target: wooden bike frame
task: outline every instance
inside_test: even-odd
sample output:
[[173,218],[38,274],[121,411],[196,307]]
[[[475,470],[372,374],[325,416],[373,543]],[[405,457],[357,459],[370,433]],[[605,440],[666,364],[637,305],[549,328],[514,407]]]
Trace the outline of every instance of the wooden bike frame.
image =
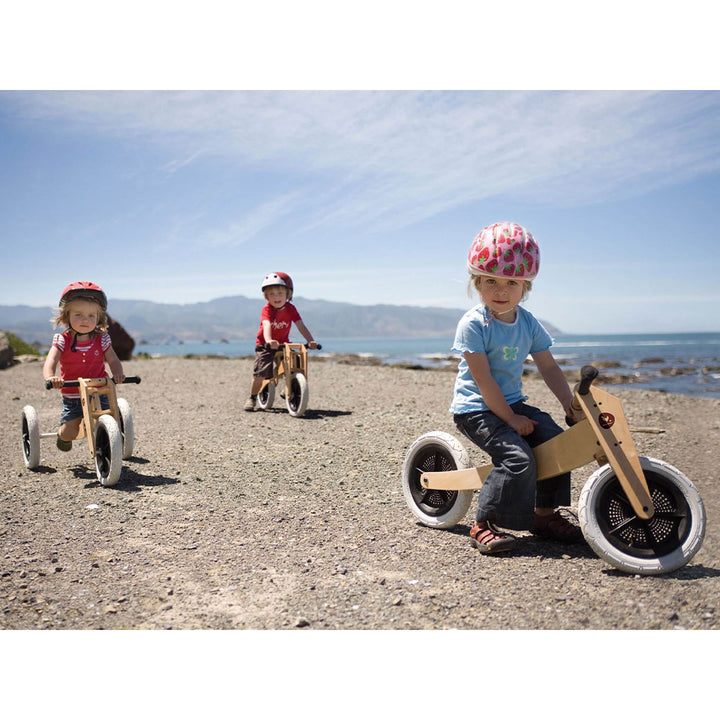
[[277,384],[282,377],[285,381],[286,393],[289,393],[293,375],[297,373],[307,376],[307,348],[302,343],[284,343],[283,346],[276,351],[274,359],[274,377],[263,381],[260,392],[266,388],[268,384],[272,383]]
[[[583,411],[586,417],[559,435],[533,449],[537,467],[537,477],[539,481],[579,468],[594,460],[600,465],[610,464],[636,514],[645,521],[653,516],[654,508],[633,439],[620,401],[614,396],[599,388],[590,385],[585,394],[580,394],[576,388],[574,407]],[[428,472],[421,475],[420,482],[424,488],[450,491],[479,489],[494,465],[444,472]]]
[[[111,415],[121,428],[121,423],[115,387],[115,383],[109,378],[90,379],[78,378],[78,384],[83,414],[83,419],[75,440],[80,439],[86,435],[88,440],[91,456],[95,457],[95,428],[100,415]],[[102,409],[100,400],[101,396],[107,396],[109,404],[109,410]]]

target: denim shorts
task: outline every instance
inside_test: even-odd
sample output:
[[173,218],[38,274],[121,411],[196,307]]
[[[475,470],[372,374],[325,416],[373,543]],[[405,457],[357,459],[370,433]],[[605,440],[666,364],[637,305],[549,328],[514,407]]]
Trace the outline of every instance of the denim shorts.
[[[62,397],[63,407],[60,422],[61,425],[69,421],[83,416],[82,404],[80,398],[74,398]],[[109,401],[107,395],[101,395],[100,398],[101,408],[105,410],[109,409]]]
[[491,520],[501,527],[518,530],[529,530],[533,527],[535,507],[554,508],[570,505],[570,472],[537,482],[536,468],[532,448],[564,432],[549,414],[522,402],[516,402],[509,407],[517,414],[525,416],[537,421],[536,429],[529,435],[523,437],[493,413],[488,411],[455,415],[454,420],[459,430],[491,457],[494,466],[478,492],[477,521]]

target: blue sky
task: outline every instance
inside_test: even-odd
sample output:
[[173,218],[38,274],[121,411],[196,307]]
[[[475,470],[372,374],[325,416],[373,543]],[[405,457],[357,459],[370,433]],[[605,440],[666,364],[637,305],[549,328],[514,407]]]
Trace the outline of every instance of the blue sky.
[[[297,298],[469,308],[465,256],[474,235],[491,222],[510,219],[528,227],[541,247],[541,272],[526,307],[566,332],[720,331],[720,92],[704,90],[623,89],[557,90],[391,90],[369,81],[377,89],[336,90],[332,82],[310,90],[61,90],[31,74],[26,81],[4,81],[0,95],[0,244],[4,268],[0,304],[54,305],[62,288],[73,279],[90,279],[104,286],[109,297],[185,303],[238,294],[257,297],[265,273],[281,269],[294,276]],[[103,87],[82,76],[76,84],[61,79],[56,87]],[[144,88],[136,73],[126,87]]]

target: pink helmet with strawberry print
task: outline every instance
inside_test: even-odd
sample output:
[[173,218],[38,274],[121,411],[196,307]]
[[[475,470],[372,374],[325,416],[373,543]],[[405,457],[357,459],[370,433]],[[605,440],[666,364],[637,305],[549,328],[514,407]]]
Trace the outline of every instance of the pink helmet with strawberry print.
[[537,276],[539,268],[539,248],[531,233],[521,226],[512,222],[500,222],[485,227],[475,238],[469,251],[467,264],[470,274],[475,275],[533,280]]

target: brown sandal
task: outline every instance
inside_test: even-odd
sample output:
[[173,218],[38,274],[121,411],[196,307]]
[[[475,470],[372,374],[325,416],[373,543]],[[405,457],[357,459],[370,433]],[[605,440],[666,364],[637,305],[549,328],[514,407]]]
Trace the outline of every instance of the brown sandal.
[[501,532],[488,521],[474,522],[470,530],[471,543],[482,553],[489,554],[509,550],[515,543],[515,537]]
[[583,534],[581,528],[569,521],[556,510],[551,515],[545,516],[535,515],[535,525],[531,531],[535,535],[544,539],[566,543],[576,543],[583,540]]

